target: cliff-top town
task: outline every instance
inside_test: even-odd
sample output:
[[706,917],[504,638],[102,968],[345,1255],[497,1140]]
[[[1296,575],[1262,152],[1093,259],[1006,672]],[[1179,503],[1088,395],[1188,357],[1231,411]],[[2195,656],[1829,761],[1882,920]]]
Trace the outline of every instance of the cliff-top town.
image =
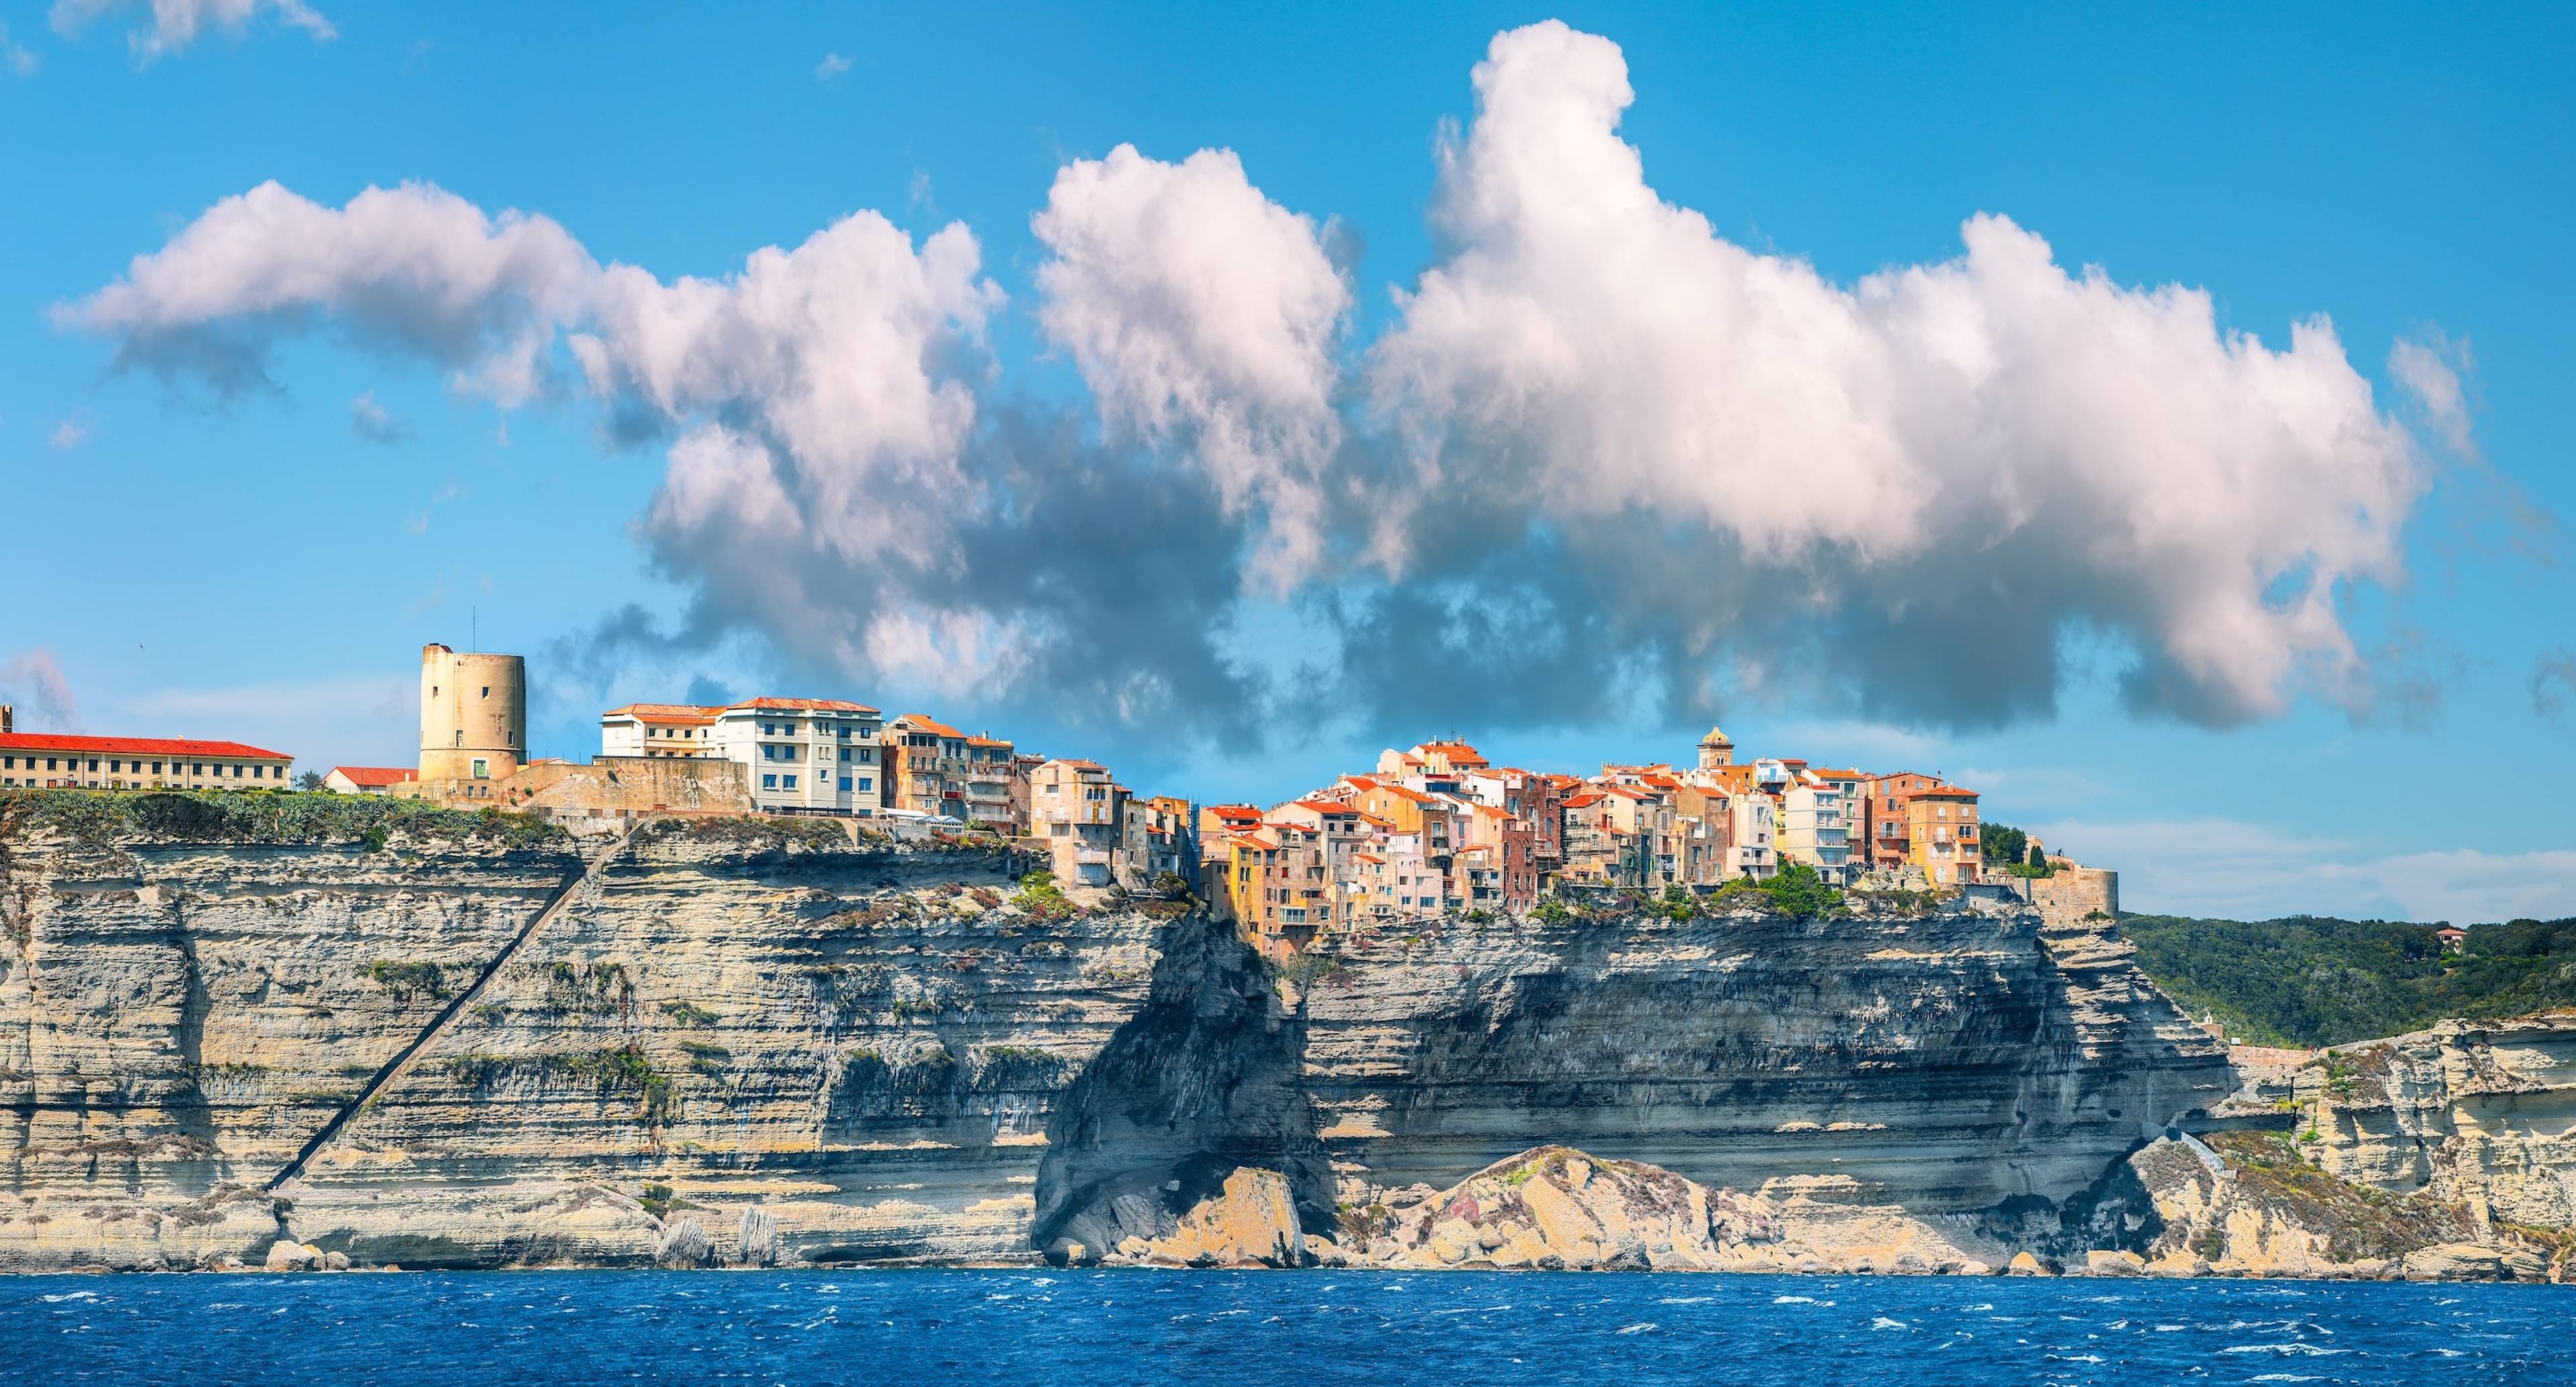
[[[1795,757],[1741,758],[1723,730],[1710,728],[1688,763],[1605,764],[1588,776],[1500,766],[1458,739],[1421,742],[1269,808],[1136,794],[1098,761],[1024,753],[1011,740],[841,699],[758,697],[720,706],[630,702],[601,714],[601,752],[588,763],[528,756],[524,658],[429,645],[421,657],[421,760],[413,767],[335,766],[300,787],[521,811],[592,825],[668,815],[761,814],[858,818],[1007,835],[1040,855],[1060,886],[1202,893],[1266,950],[1289,953],[1325,935],[1392,921],[1463,914],[1525,916],[1566,888],[1705,889],[1811,871],[1822,886],[2011,892],[2030,877],[2076,866],[2016,835],[2013,862],[1988,860],[1976,792],[1927,773],[1826,768]],[[23,733],[0,707],[0,788],[289,789],[293,757],[232,741]]]

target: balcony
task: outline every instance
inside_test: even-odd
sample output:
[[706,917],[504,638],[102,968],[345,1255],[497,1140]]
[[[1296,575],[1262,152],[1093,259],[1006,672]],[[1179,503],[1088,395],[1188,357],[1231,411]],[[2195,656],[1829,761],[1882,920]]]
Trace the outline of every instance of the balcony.
[[1073,858],[1078,865],[1107,865],[1111,858],[1110,852],[1104,849],[1092,848],[1076,848]]

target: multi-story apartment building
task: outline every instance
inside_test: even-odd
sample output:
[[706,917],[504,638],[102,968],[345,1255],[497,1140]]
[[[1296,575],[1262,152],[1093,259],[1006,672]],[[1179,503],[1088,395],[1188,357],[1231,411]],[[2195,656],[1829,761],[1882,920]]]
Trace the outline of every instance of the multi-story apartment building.
[[968,816],[966,783],[968,771],[967,734],[922,714],[901,714],[884,727],[885,758],[882,779],[883,803],[887,808],[965,821]]
[[674,704],[635,703],[608,710],[602,717],[602,755],[610,757],[711,757],[717,754],[712,733],[721,707]]
[[763,697],[718,709],[709,733],[717,755],[745,765],[755,806],[769,813],[875,816],[881,802],[880,732],[884,721],[876,708],[841,700]]
[[1055,879],[1068,885],[1107,886],[1115,880],[1114,866],[1121,841],[1123,792],[1103,765],[1086,760],[1059,758],[1042,763],[1032,774],[1032,834],[1046,842]]
[[1553,871],[1564,861],[1564,829],[1563,794],[1559,778],[1508,767],[1470,770],[1461,779],[1461,792],[1478,803],[1490,806],[1528,823],[1532,832],[1531,855],[1539,871]]
[[289,755],[230,741],[87,736],[15,731],[0,734],[0,788],[168,789],[287,788],[293,762]]
[[1781,792],[1777,847],[1782,858],[1812,866],[1827,884],[1841,887],[1850,881],[1851,809],[1843,783],[1805,771]]
[[1908,830],[1907,802],[1913,794],[1943,785],[1940,777],[1910,771],[1871,775],[1864,778],[1861,823],[1862,836],[1867,846],[1866,865],[1869,869],[1894,870],[1913,860]]
[[1967,885],[1980,881],[1982,856],[1977,793],[1947,784],[1911,791],[1906,800],[1907,830],[1913,861],[1935,885]]
[[1777,844],[1777,802],[1769,795],[1757,792],[1731,795],[1729,799],[1732,818],[1729,875],[1763,880],[1777,874],[1779,863]]
[[608,710],[601,718],[602,758],[729,759],[744,766],[753,804],[764,813],[875,816],[882,801],[880,750],[882,717],[876,708],[845,700],[761,697],[726,705],[630,704]]

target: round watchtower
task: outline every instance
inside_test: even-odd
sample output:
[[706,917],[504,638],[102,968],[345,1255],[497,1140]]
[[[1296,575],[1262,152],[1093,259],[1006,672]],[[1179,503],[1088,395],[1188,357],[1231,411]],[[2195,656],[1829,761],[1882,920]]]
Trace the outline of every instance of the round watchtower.
[[518,655],[457,652],[434,642],[423,648],[421,674],[422,739],[419,772],[423,784],[480,779],[499,780],[515,773],[526,760],[526,696],[524,659]]

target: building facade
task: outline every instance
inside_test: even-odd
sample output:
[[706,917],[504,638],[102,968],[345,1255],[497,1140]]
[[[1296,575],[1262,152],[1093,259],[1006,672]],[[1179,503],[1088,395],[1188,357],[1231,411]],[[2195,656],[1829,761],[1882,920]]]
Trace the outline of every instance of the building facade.
[[765,813],[874,817],[881,805],[882,718],[877,709],[844,700],[762,697],[719,709],[709,730],[715,754],[745,766],[754,804]]
[[417,770],[406,767],[366,767],[336,766],[323,777],[324,788],[336,793],[386,796],[417,780]]
[[289,788],[292,756],[231,741],[83,736],[14,732],[0,733],[0,788],[169,789]]

